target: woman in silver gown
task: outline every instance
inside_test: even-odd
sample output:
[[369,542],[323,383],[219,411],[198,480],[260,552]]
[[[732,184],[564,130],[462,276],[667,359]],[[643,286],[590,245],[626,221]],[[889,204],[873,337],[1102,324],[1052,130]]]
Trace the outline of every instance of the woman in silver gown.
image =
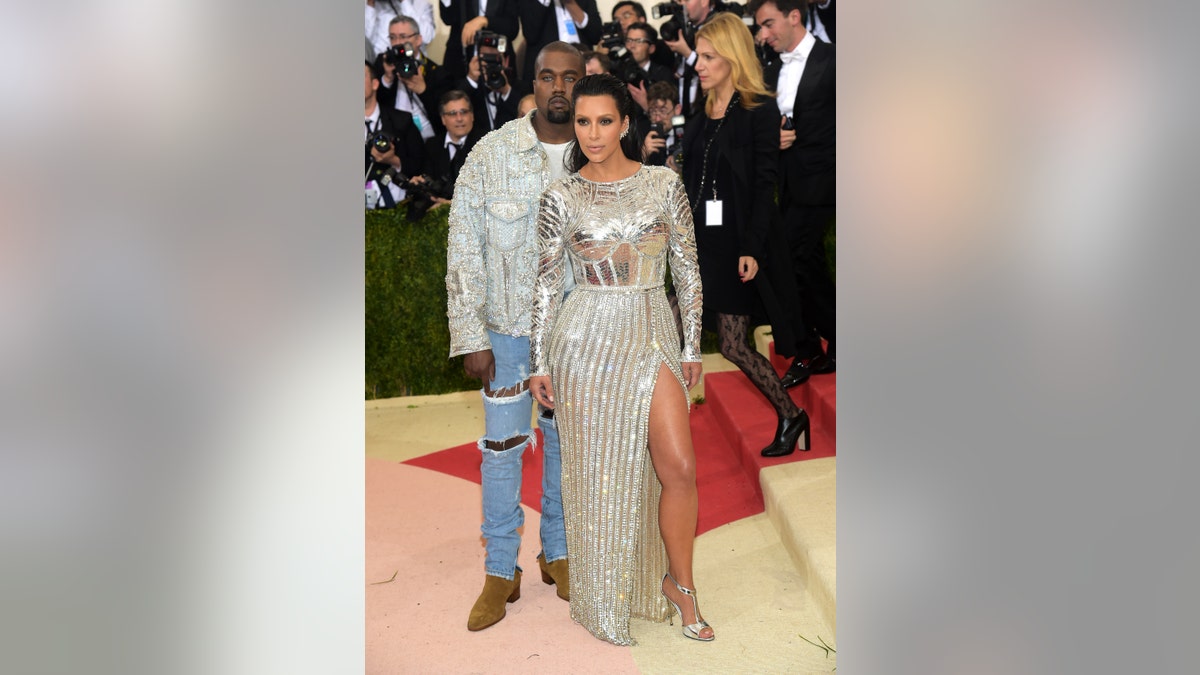
[[[700,331],[702,300],[691,213],[681,181],[669,168],[641,166],[635,135],[628,135],[634,105],[623,82],[607,74],[580,78],[573,90],[577,142],[570,155],[572,174],[551,184],[542,196],[538,221],[540,262],[532,317],[530,390],[541,404],[554,409],[562,447],[562,493],[570,569],[570,609],[572,618],[598,637],[616,644],[634,644],[628,628],[631,616],[660,622],[680,612],[684,636],[703,641],[713,640],[713,629],[700,617],[691,573],[697,506],[694,457],[688,419],[687,392],[701,376]],[[684,326],[683,345],[663,287],[668,264],[678,297]],[[577,284],[564,301],[560,298],[568,272]]]

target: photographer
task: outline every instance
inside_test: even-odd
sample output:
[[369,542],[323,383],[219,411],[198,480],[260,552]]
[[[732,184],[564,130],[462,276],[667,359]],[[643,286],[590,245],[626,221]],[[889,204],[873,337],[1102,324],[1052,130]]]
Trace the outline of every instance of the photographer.
[[[630,26],[636,23],[647,23],[647,16],[645,8],[641,3],[630,0],[622,0],[613,7],[612,14],[612,22],[604,24],[602,28],[603,37],[601,42],[595,49],[603,54],[615,50],[619,51],[624,45],[623,41]],[[656,39],[651,55],[651,61],[670,69],[674,68],[674,54],[661,39]]]
[[655,46],[658,36],[657,31],[647,23],[634,23],[627,28],[624,41],[625,51],[614,66],[613,74],[626,83],[633,99],[644,112],[648,109],[647,94],[647,87],[654,83],[672,80],[673,76],[669,68],[652,62],[651,57],[655,50]]
[[420,32],[426,46],[435,39],[436,31],[431,0],[366,0],[365,14],[366,34],[372,45],[372,52],[369,58],[374,59],[390,47],[388,28],[392,18],[402,15],[416,18],[420,26]]
[[533,66],[535,57],[545,45],[556,40],[574,44],[581,49],[585,49],[601,40],[601,21],[595,0],[517,0],[522,33],[526,42],[525,57],[521,72],[522,81],[532,83],[534,70]]
[[455,182],[469,152],[483,135],[482,131],[474,128],[474,114],[471,101],[466,92],[459,90],[451,90],[442,96],[440,103],[440,115],[447,130],[445,137],[428,140],[425,145],[425,168],[423,174],[410,179],[412,199],[408,212],[411,220],[418,220],[430,209],[449,204],[453,194]]
[[389,101],[393,102],[395,108],[410,113],[417,123],[422,138],[426,140],[444,134],[445,130],[437,116],[431,116],[428,111],[435,110],[440,96],[452,87],[449,75],[439,65],[426,57],[420,50],[424,43],[417,22],[410,17],[398,16],[390,22],[388,33],[392,47],[378,59],[382,71],[380,99],[385,105]]
[[410,114],[378,103],[379,74],[371,63],[365,61],[365,103],[364,126],[366,189],[368,193],[367,208],[391,208],[405,197],[405,193],[396,180],[401,172],[415,173],[421,171],[423,151],[421,137]]
[[479,126],[484,133],[498,128],[517,117],[517,104],[522,97],[531,91],[523,82],[516,79],[516,74],[510,66],[510,58],[506,50],[501,50],[501,46],[507,47],[507,40],[493,33],[482,31],[476,34],[476,40],[478,53],[470,58],[467,77],[460,81],[458,88],[468,93],[474,109],[482,112]]
[[515,40],[519,31],[517,0],[438,0],[440,17],[443,23],[450,28],[443,60],[451,81],[466,77],[469,54],[477,32],[485,30],[505,36],[509,43]]
[[[680,114],[680,107],[677,102],[677,91],[671,82],[656,82],[647,89],[648,103],[647,116],[649,123],[647,132],[641,144],[642,161],[648,165],[661,166],[668,165],[667,159],[675,154],[678,149],[677,145],[682,133],[684,120]],[[677,166],[672,168],[678,171]]]
[[678,84],[681,108],[689,119],[699,111],[697,104],[699,85],[695,70],[697,57],[694,51],[694,36],[697,29],[709,20],[718,10],[718,0],[680,0],[676,3],[665,2],[655,6],[653,10],[656,19],[670,14],[672,18],[660,27],[663,40],[670,50],[678,56],[675,74]]

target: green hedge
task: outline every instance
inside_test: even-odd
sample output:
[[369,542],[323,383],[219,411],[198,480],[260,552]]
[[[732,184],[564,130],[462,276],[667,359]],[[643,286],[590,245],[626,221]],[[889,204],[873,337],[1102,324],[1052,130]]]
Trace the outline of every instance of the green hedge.
[[365,217],[365,358],[366,364],[365,393],[367,399],[412,395],[435,394],[479,388],[479,381],[467,378],[463,370],[461,357],[450,360],[445,287],[448,208],[434,209],[416,224],[406,221],[406,206],[402,205],[393,210],[367,211]]
[[[445,287],[448,208],[435,209],[415,224],[406,221],[406,205],[393,210],[367,211],[365,215],[365,362],[365,395],[367,399],[443,393],[477,389],[481,383],[464,375],[461,357],[447,358],[449,347]],[[716,335],[704,330],[701,347],[705,353],[717,352]],[[831,264],[834,259],[835,233],[831,230],[825,241]]]

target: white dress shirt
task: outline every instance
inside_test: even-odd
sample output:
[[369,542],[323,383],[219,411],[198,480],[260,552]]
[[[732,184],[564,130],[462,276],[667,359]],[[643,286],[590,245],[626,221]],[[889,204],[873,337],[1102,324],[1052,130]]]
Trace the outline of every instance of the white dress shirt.
[[[366,36],[371,42],[376,55],[385,51],[391,47],[388,31],[389,22],[397,15],[392,6],[384,0],[376,0],[376,7],[365,6]],[[436,26],[434,21],[432,5],[429,0],[399,0],[396,4],[401,14],[417,21],[423,43],[420,51],[427,53],[428,46],[436,37]]]
[[781,68],[776,88],[778,105],[782,114],[788,117],[792,117],[797,90],[803,74],[807,59],[817,41],[811,33],[806,32],[805,36],[789,54],[794,55],[785,59]]

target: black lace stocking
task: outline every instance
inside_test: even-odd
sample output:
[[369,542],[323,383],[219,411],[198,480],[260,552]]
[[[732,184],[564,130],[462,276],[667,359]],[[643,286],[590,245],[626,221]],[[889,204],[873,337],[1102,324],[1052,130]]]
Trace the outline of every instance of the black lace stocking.
[[737,366],[764,395],[780,416],[790,418],[799,414],[799,409],[792,400],[768,360],[748,343],[749,316],[742,315],[718,314],[718,327],[719,347],[722,355]]

